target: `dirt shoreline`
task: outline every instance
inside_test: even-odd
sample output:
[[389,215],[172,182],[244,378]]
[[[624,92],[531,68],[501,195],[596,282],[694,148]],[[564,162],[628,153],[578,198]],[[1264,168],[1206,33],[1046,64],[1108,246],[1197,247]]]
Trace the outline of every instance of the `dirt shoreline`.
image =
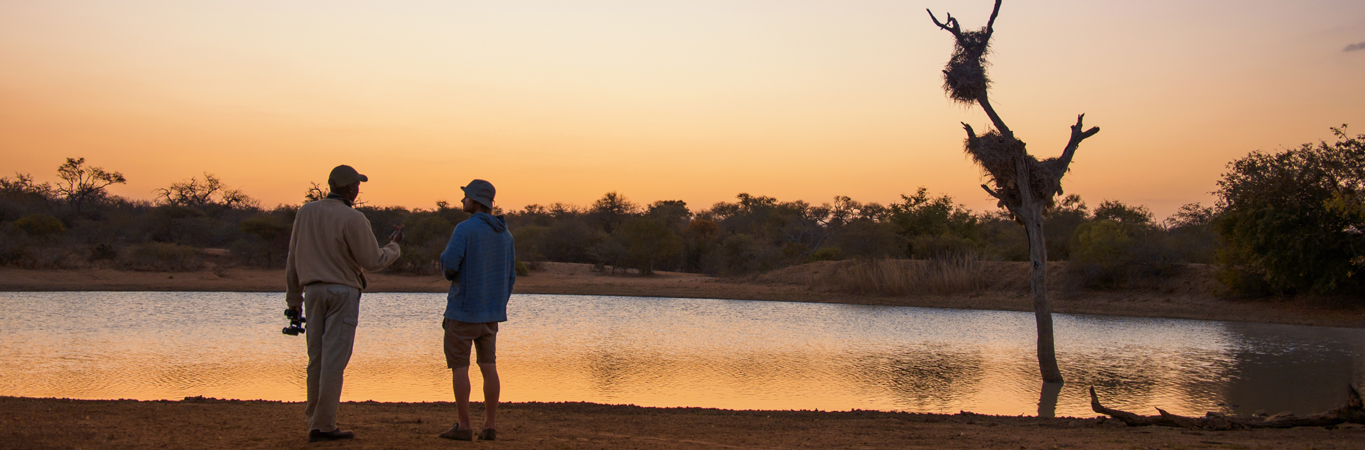
[[[991,269],[991,287],[966,295],[879,296],[832,292],[817,283],[832,266],[816,264],[793,267],[754,277],[731,279],[692,274],[663,272],[649,277],[620,274],[601,274],[585,264],[545,263],[543,269],[518,279],[515,293],[733,299],[1018,311],[1033,311],[1027,288],[1027,270],[1007,265]],[[1271,323],[1339,327],[1365,328],[1365,308],[1341,300],[1305,299],[1262,301],[1234,301],[1213,296],[1213,281],[1207,271],[1194,271],[1145,289],[1098,291],[1055,288],[1051,296],[1054,313]],[[0,267],[0,291],[184,291],[283,292],[283,270],[236,268],[173,273],[120,271],[109,269],[71,270],[30,270]],[[379,273],[368,275],[369,292],[445,292],[450,285],[439,276],[414,276]],[[1053,280],[1064,280],[1062,269],[1054,269]]]
[[[1349,424],[1332,429],[1306,428],[1223,431],[1197,431],[1159,427],[1129,427],[1116,420],[988,416],[966,413],[951,415],[864,411],[834,412],[806,411],[739,411],[695,408],[660,408],[582,403],[504,403],[500,408],[498,440],[490,442],[453,442],[436,437],[454,420],[452,403],[342,403],[339,425],[356,433],[355,440],[307,443],[301,403],[221,400],[194,398],[183,401],[82,400],[0,397],[0,448],[52,449],[63,448],[194,448],[217,449],[258,448],[444,448],[477,446],[483,448],[532,449],[675,449],[706,448],[765,449],[783,448],[944,449],[1006,448],[1010,449],[1285,448],[1365,448],[1365,427]],[[474,410],[476,428],[483,413],[476,402]]]

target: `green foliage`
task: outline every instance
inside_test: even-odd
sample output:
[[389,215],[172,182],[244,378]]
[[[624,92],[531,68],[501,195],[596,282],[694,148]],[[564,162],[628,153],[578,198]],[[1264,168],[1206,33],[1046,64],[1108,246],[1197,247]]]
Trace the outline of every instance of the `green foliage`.
[[829,261],[835,261],[843,259],[842,251],[837,247],[826,247],[812,253],[808,261],[808,262]]
[[517,260],[534,263],[546,260],[545,256],[539,249],[538,245],[542,238],[549,230],[547,226],[530,225],[520,227],[512,231],[513,238]]
[[849,256],[864,259],[876,259],[890,256],[902,258],[905,254],[905,247],[904,240],[895,232],[895,224],[881,223],[866,219],[857,219],[844,226],[837,240],[838,247]]
[[292,223],[277,215],[261,213],[238,222],[238,230],[249,237],[236,241],[232,246],[232,252],[239,260],[269,267],[278,262],[282,263],[287,256],[289,240],[292,230]]
[[[1057,261],[1070,259],[1071,254],[1071,239],[1080,225],[1089,221],[1093,220],[1085,203],[1078,195],[1073,194],[1067,196],[1047,211],[1044,220],[1044,237],[1049,260]],[[1022,240],[1023,256],[1017,260],[1028,260],[1027,236],[1023,232],[1022,227],[1015,226],[1019,229],[1018,235]]]
[[761,246],[753,237],[746,234],[732,234],[721,239],[718,252],[720,266],[718,272],[723,275],[742,275],[764,271],[768,268],[764,260]]
[[246,234],[254,236],[264,241],[274,241],[282,238],[286,238],[290,235],[292,228],[292,224],[284,221],[282,218],[272,215],[266,214],[258,214],[238,223],[238,227],[240,231]]
[[1171,239],[1171,244],[1179,260],[1187,262],[1208,264],[1214,262],[1214,257],[1219,245],[1218,236],[1214,229],[1213,225],[1217,218],[1217,212],[1214,208],[1201,206],[1198,202],[1184,205],[1175,213],[1166,219],[1164,226]]
[[60,220],[50,215],[44,214],[33,214],[22,217],[14,222],[15,228],[31,237],[40,238],[50,238],[59,236],[65,233],[67,230]]
[[637,212],[638,207],[616,191],[606,193],[601,199],[594,202],[589,210],[589,214],[603,229],[607,233],[611,233],[631,215]]
[[[901,196],[903,202],[889,205],[889,219],[896,233],[909,239],[921,236],[952,236],[967,239],[977,238],[979,219],[963,206],[953,203],[951,196],[930,197],[926,188],[920,187],[914,196]],[[910,253],[915,253],[913,249],[908,249]]]
[[1073,263],[1079,264],[1084,277],[1085,284],[1092,287],[1118,288],[1126,280],[1131,259],[1130,255],[1134,240],[1126,228],[1118,222],[1110,219],[1101,219],[1093,222],[1080,224],[1077,228],[1071,244],[1072,252],[1070,256]]
[[680,233],[691,222],[692,214],[684,201],[678,200],[661,200],[650,204],[645,213],[645,215],[661,220],[670,229]]
[[[405,236],[405,244],[421,245],[434,241],[438,241],[444,246],[452,235],[456,225],[440,215],[426,212],[421,212],[409,215],[407,219],[403,221]],[[385,243],[388,239],[381,239],[377,242]]]
[[688,223],[682,233],[684,244],[683,270],[690,272],[703,272],[708,265],[708,256],[714,255],[714,249],[717,244],[720,231],[718,226],[714,221],[703,219],[695,219]]
[[524,277],[530,275],[530,268],[526,262],[522,261],[516,261],[514,270],[518,277]]
[[1105,200],[1095,210],[1093,220],[1109,220],[1129,226],[1148,226],[1152,224],[1153,220],[1153,215],[1147,207],[1143,206],[1130,206],[1118,201],[1109,200]]
[[1332,207],[1365,195],[1365,135],[1347,136],[1344,127],[1333,131],[1339,139],[1334,143],[1307,144],[1275,154],[1254,152],[1229,164],[1229,170],[1218,183],[1219,208],[1221,213],[1213,226],[1225,244],[1217,256],[1221,271],[1220,278],[1235,295],[1255,296],[1309,292],[1322,294],[1355,292],[1362,288],[1359,259],[1365,245],[1359,232],[1360,217],[1348,208]]
[[651,275],[657,266],[675,267],[677,263],[669,264],[682,250],[682,241],[676,232],[671,229],[665,219],[651,216],[641,216],[627,220],[613,233],[613,237],[620,239],[630,263],[638,269],[641,275]]
[[35,183],[31,175],[16,173],[15,178],[6,177],[0,178],[0,221],[12,221],[29,214],[42,213],[52,212],[52,204],[56,197],[52,186],[48,183]]
[[595,231],[582,221],[572,218],[566,218],[555,222],[548,231],[540,236],[536,243],[537,248],[549,261],[578,263],[597,262],[590,255],[589,249],[606,238],[605,232]]

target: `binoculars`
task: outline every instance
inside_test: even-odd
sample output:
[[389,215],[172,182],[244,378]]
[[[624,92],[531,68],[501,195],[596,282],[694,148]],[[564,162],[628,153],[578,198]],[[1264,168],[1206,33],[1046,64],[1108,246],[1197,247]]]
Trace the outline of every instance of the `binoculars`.
[[297,312],[293,309],[286,309],[284,312],[285,316],[290,320],[289,326],[282,329],[282,333],[287,335],[296,336],[307,331],[303,327],[303,325],[306,321],[306,319],[301,313]]

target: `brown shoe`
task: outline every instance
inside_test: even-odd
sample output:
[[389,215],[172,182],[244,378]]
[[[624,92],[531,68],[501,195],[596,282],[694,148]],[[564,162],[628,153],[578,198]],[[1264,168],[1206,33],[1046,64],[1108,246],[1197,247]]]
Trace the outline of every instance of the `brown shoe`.
[[328,432],[324,432],[315,429],[309,431],[309,442],[328,441],[344,439],[353,439],[355,435],[352,431],[343,431],[339,429]]
[[479,435],[480,440],[488,441],[492,441],[496,439],[496,434],[495,429],[489,428],[484,428]]
[[466,441],[473,441],[473,435],[472,430],[465,429],[461,429],[457,421],[449,430],[439,434],[439,437],[447,439]]

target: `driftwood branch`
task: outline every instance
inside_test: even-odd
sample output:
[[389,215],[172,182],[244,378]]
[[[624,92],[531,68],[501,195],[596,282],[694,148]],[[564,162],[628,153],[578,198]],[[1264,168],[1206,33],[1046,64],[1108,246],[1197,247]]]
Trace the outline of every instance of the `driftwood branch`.
[[1344,423],[1365,424],[1365,412],[1359,392],[1352,386],[1348,386],[1348,399],[1344,406],[1322,413],[1301,417],[1286,413],[1265,417],[1246,417],[1230,416],[1210,411],[1203,417],[1188,417],[1171,414],[1159,408],[1157,416],[1144,416],[1103,406],[1099,401],[1093,387],[1089,389],[1093,411],[1110,416],[1132,426],[1144,426],[1155,425],[1175,427],[1221,430],[1236,429],[1266,428],[1319,427],[1329,427]]
[[926,9],[930,16],[933,23],[942,29],[950,32],[956,37],[960,37],[961,33],[960,25],[956,19],[952,17],[950,13],[946,15],[947,19],[946,22],[940,22],[934,15],[931,10]]
[[1084,114],[1080,114],[1075,125],[1071,126],[1071,135],[1068,143],[1058,161],[1059,170],[1057,174],[1059,176],[1063,175],[1069,170],[1069,166],[1079,145],[1083,140],[1096,134],[1100,131],[1098,127],[1093,127],[1087,130],[1084,130],[1083,122]]

